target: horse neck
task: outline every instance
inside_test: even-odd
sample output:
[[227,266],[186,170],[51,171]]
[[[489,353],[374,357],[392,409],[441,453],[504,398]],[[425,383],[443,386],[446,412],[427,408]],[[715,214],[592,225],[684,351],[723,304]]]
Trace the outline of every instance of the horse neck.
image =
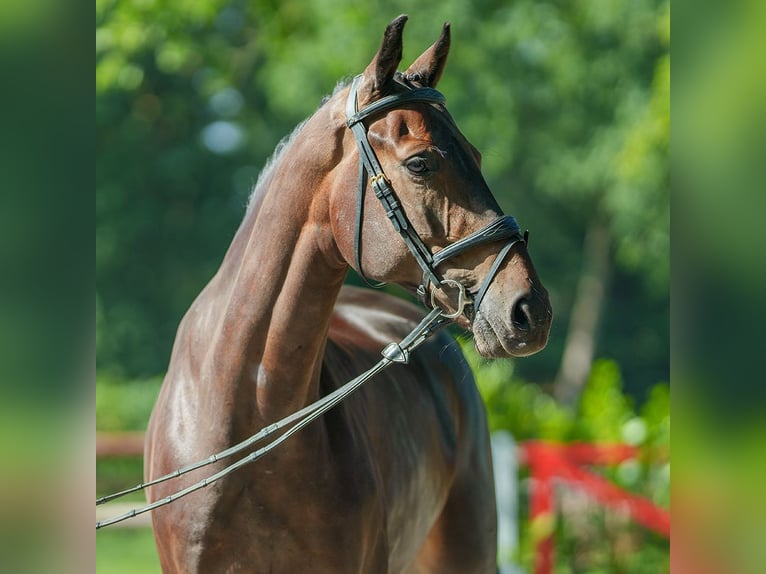
[[334,304],[346,274],[347,266],[328,256],[329,224],[316,220],[322,217],[322,198],[328,196],[321,191],[322,179],[317,177],[318,164],[324,159],[309,156],[313,144],[298,141],[308,136],[299,133],[298,139],[288,146],[255,199],[256,205],[250,209],[216,277],[224,295],[216,298],[223,307],[214,345],[213,371],[219,392],[224,391],[216,400],[231,401],[259,417],[253,424],[273,421],[308,404],[318,397],[318,383],[325,343]]

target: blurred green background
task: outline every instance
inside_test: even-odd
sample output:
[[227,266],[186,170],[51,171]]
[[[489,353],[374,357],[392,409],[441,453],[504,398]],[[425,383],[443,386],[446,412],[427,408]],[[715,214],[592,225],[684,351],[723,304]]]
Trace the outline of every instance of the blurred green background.
[[[554,322],[549,346],[540,354],[514,362],[486,363],[466,347],[489,409],[493,429],[510,429],[518,439],[627,441],[642,447],[641,460],[604,471],[618,484],[669,506],[669,245],[670,3],[645,0],[352,2],[347,0],[96,0],[96,288],[97,426],[98,430],[144,429],[182,314],[215,271],[239,223],[252,185],[279,140],[313,111],[338,82],[362,71],[377,50],[385,25],[399,13],[407,13],[403,67],[436,40],[444,21],[452,22],[452,51],[440,88],[459,127],[484,156],[484,174],[503,208],[531,231],[530,251],[554,306]],[[557,572],[667,572],[668,542],[593,507],[587,509],[590,527],[574,529],[564,515],[559,519]],[[127,555],[153,552],[149,536],[132,534],[119,544],[122,531],[97,534],[99,572],[136,571]],[[102,493],[140,478],[140,464],[99,462],[97,487]],[[522,502],[520,564],[530,569],[532,540]]]

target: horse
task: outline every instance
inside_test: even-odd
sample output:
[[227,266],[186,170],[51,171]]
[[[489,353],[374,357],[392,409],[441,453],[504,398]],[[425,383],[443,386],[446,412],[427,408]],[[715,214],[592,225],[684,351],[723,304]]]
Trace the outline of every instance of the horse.
[[[403,72],[399,71],[405,14],[387,26],[379,49],[362,74],[340,86],[282,143],[258,179],[242,222],[218,270],[180,321],[167,372],[148,425],[145,447],[146,481],[246,439],[259,429],[323,397],[374,364],[385,344],[402,339],[425,315],[419,306],[379,291],[343,286],[349,267],[369,280],[400,285],[471,333],[478,351],[484,357],[525,356],[545,347],[553,314],[514,217],[504,216],[481,173],[479,153],[460,132],[435,87],[443,73],[450,45],[450,26],[446,23],[438,39]],[[412,354],[408,364],[395,364],[263,458],[186,497],[153,511],[152,521],[160,563],[164,573],[473,573],[496,572],[496,517],[492,465],[486,414],[469,367],[453,337],[441,330]],[[175,489],[165,483],[148,488],[148,500],[159,500]],[[178,479],[187,486],[204,476],[196,471]]]

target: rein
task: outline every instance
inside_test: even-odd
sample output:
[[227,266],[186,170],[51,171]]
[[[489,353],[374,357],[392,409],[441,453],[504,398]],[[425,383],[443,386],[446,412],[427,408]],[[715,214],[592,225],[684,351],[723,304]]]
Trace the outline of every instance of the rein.
[[231,447],[202,460],[180,468],[168,474],[119,492],[98,498],[95,505],[100,505],[134,492],[165,482],[224,459],[242,451],[284,428],[288,429],[268,444],[252,452],[243,458],[208,477],[190,486],[142,507],[131,510],[123,514],[96,522],[96,530],[128,519],[166,505],[205,487],[232,473],[240,468],[261,458],[281,443],[339,403],[374,376],[393,364],[408,364],[410,353],[424,342],[434,333],[450,321],[443,316],[441,309],[435,307],[400,343],[390,342],[382,351],[383,358],[371,368],[324,397],[296,412],[262,429],[258,433]]
[[[363,220],[363,206],[368,174],[371,187],[385,209],[388,218],[411,252],[423,272],[423,280],[417,291],[424,304],[431,309],[419,324],[399,343],[389,343],[381,352],[383,358],[371,368],[329,394],[294,413],[264,428],[245,440],[207,458],[180,468],[168,474],[119,492],[98,498],[95,505],[100,505],[134,492],[171,480],[239,453],[280,431],[285,431],[265,445],[219,471],[187,487],[147,505],[95,523],[97,530],[164,506],[220,480],[240,468],[261,458],[301,429],[341,402],[371,378],[393,364],[408,364],[411,353],[444,325],[465,312],[465,307],[472,304],[475,314],[486,292],[510,250],[517,242],[527,242],[527,232],[523,238],[513,216],[502,216],[481,229],[432,254],[410,223],[368,140],[364,120],[403,105],[414,103],[444,105],[445,97],[434,88],[413,88],[405,84],[407,91],[382,98],[360,111],[357,106],[357,89],[362,76],[353,79],[346,105],[347,126],[354,132],[360,157],[359,192],[355,236],[355,256],[357,272],[366,280],[361,265],[361,228]],[[495,259],[481,286],[475,294],[467,291],[462,283],[441,276],[436,269],[440,264],[474,247],[507,239]],[[435,304],[435,290],[449,286],[458,290],[457,309],[449,315]]]

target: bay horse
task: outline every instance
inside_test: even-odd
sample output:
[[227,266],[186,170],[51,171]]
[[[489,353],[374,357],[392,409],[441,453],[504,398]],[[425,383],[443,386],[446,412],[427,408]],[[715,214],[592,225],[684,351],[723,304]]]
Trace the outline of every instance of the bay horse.
[[[180,322],[165,380],[150,419],[145,446],[146,481],[225,448],[327,394],[375,363],[386,343],[402,339],[425,315],[418,306],[379,292],[342,286],[350,266],[365,278],[404,286],[472,332],[477,350],[485,357],[523,356],[545,346],[553,313],[513,217],[503,215],[481,174],[479,152],[461,135],[435,87],[444,70],[450,43],[448,23],[437,41],[403,72],[399,72],[405,15],[388,25],[379,50],[361,75],[341,87],[281,145],[259,178],[245,216],[218,270]],[[262,459],[189,496],[154,511],[152,520],[161,566],[164,573],[480,573],[496,571],[496,515],[490,446],[484,408],[470,371],[455,341],[442,331],[417,350],[407,365],[395,365]],[[161,484],[148,489],[149,500],[158,500],[178,487]],[[182,478],[182,487],[204,476],[196,471]]]

